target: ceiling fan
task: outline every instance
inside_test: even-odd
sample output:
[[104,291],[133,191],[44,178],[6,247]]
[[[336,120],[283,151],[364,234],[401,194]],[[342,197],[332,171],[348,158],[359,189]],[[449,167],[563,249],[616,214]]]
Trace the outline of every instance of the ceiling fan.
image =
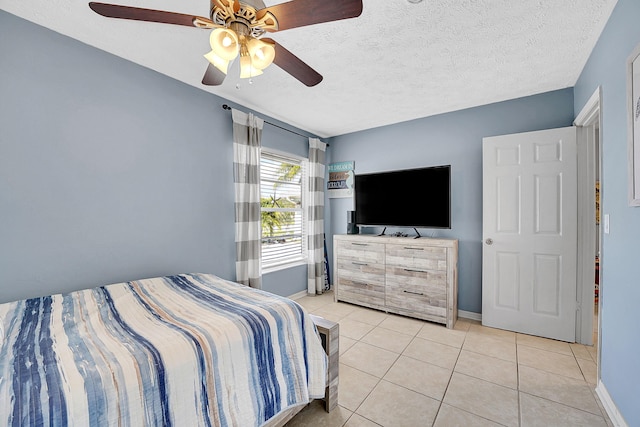
[[264,69],[273,63],[307,86],[314,86],[321,82],[323,77],[299,58],[272,39],[263,37],[267,33],[315,24],[357,17],[362,13],[362,0],[293,0],[266,8],[262,0],[210,0],[210,18],[157,10],[94,2],[88,3],[91,9],[102,16],[116,18],[180,25],[212,30],[210,36],[211,52],[204,55],[209,64],[202,81],[204,85],[216,86],[222,84],[227,74],[229,64],[239,55],[240,59],[240,78],[250,78],[260,74]]

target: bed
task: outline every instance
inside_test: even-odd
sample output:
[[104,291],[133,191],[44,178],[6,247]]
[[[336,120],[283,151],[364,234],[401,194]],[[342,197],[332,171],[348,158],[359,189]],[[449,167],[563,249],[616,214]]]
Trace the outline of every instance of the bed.
[[313,319],[301,306],[289,299],[227,281],[211,274],[182,274],[109,285],[97,288],[0,304],[0,425],[57,426],[73,425],[162,426],[261,426],[282,424],[313,399],[327,397],[328,358]]

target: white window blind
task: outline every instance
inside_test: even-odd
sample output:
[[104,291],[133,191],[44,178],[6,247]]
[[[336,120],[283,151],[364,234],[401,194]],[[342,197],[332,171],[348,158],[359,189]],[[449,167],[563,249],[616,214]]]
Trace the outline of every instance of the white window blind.
[[304,220],[304,204],[306,165],[304,160],[262,150],[261,157],[260,173],[261,187],[261,218],[262,240],[262,269],[275,269],[280,266],[304,261],[306,254],[306,244]]

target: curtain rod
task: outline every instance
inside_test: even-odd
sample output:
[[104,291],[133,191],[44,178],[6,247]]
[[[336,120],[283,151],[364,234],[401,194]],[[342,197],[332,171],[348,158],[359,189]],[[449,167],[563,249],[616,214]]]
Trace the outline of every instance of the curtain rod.
[[[265,123],[270,125],[281,129],[297,135],[305,138],[309,138],[309,136],[308,135],[304,135],[294,131],[278,125],[265,120],[263,120],[264,122]],[[230,111],[232,110],[232,107],[231,107],[226,104],[222,104],[222,109]],[[327,147],[330,145],[326,143]]]

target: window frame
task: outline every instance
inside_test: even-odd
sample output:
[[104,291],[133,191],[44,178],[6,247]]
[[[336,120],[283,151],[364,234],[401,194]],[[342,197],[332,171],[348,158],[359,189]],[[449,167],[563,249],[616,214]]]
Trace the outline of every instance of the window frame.
[[[295,164],[300,164],[302,171],[302,180],[300,188],[301,208],[297,209],[286,208],[282,208],[281,212],[291,211],[300,212],[301,216],[301,254],[288,257],[282,261],[278,262],[265,263],[263,256],[262,227],[262,222],[261,220],[260,229],[261,251],[260,255],[261,261],[261,273],[265,274],[302,265],[306,265],[308,260],[307,229],[308,185],[308,159],[300,156],[270,148],[262,147],[260,153],[260,165],[262,166],[263,155],[265,156],[278,157],[285,161],[289,161]],[[260,205],[260,217],[262,218],[263,207]],[[261,172],[260,177],[260,188],[262,185],[263,181]],[[270,208],[266,208],[270,211],[278,211],[278,209]]]

